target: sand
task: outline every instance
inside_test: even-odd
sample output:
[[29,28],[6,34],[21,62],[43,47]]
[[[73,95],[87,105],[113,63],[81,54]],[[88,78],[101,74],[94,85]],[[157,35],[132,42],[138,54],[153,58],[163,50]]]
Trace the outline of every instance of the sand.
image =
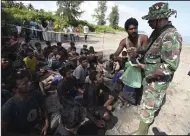
[[[190,131],[190,78],[187,74],[190,69],[190,46],[184,45],[181,53],[180,64],[176,72],[173,80],[167,90],[166,101],[161,110],[159,114],[155,119],[153,124],[149,130],[149,134],[152,135],[154,134],[152,130],[153,127],[156,127],[160,132],[164,132],[168,135],[187,135]],[[120,110],[116,110],[113,114],[118,117],[118,121],[114,128],[110,130],[108,130],[106,134],[111,135],[126,135],[132,132],[138,128],[139,121],[138,118],[138,112],[139,106],[136,107],[124,108]],[[109,54],[114,53],[118,46],[121,39],[126,37],[128,35],[125,33],[118,33],[116,34],[95,34],[90,37],[89,42],[85,43],[84,40],[76,43],[77,51],[81,48],[83,44],[90,46],[94,46],[96,51],[104,51],[104,58],[108,58]],[[63,46],[67,48],[69,43],[63,43]]]

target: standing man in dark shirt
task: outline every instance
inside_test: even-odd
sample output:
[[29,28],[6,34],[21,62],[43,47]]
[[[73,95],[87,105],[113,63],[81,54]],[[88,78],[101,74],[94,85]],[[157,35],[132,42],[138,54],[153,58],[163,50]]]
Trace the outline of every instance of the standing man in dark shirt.
[[46,135],[48,124],[47,114],[45,106],[44,99],[41,93],[41,92],[36,91],[31,89],[31,83],[26,75],[26,73],[21,73],[19,77],[17,77],[16,82],[15,95],[4,104],[2,108],[2,130],[3,134],[7,135],[9,132],[21,134],[22,133],[27,134],[32,132],[41,130],[42,135]]
[[63,77],[63,79],[59,81],[57,88],[57,90],[59,98],[61,98],[73,101],[75,97],[83,94],[84,93],[82,89],[78,86],[76,78],[72,75],[72,72],[74,72],[67,67],[62,67],[59,72]]

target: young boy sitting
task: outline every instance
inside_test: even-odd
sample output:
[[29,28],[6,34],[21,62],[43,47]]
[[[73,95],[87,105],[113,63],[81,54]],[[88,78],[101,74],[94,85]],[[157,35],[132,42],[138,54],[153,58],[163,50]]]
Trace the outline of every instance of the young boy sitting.
[[34,51],[34,55],[36,56],[37,60],[37,65],[39,66],[43,66],[47,64],[45,61],[45,58],[43,53],[43,49],[41,48],[41,44],[39,43],[35,43],[35,47],[36,49]]
[[28,48],[26,51],[27,57],[26,56],[23,60],[27,68],[31,71],[35,71],[36,69],[36,63],[37,65],[36,57],[35,57],[32,49]]
[[51,44],[51,42],[49,41],[46,42],[47,47],[44,48],[44,52],[43,53],[46,60],[47,60],[49,55],[52,51],[53,50]]
[[77,67],[78,57],[79,59],[79,55],[80,54],[76,53],[76,47],[71,47],[71,52],[69,54],[69,61],[74,69],[75,68]]
[[77,80],[78,84],[80,84],[81,87],[84,85],[86,77],[88,73],[87,66],[88,66],[88,62],[86,57],[82,56],[79,58],[79,61],[80,65],[74,70],[73,74]]
[[52,54],[51,52],[48,56],[48,66],[52,69],[54,70],[57,69],[61,66],[60,60],[61,56],[58,54],[58,50],[56,45],[55,45],[53,46],[52,47]]
[[117,59],[115,55],[113,54],[110,55],[110,60],[106,62],[103,64],[105,77],[109,78],[113,78],[115,74],[116,72],[117,74],[117,70],[118,71],[120,67]]
[[77,83],[77,82],[76,78],[72,75],[73,71],[68,67],[62,67],[59,71],[59,72],[63,78],[64,79],[62,79],[58,82],[57,89],[59,99],[62,99],[63,98],[69,101],[74,101],[79,98],[76,97],[79,96],[84,93],[83,91]]
[[87,55],[89,51],[87,48],[87,45],[83,45],[83,47],[80,51],[80,55]]
[[67,51],[68,51],[69,54],[71,52],[71,48],[76,46],[75,45],[75,44],[72,40],[70,43],[70,46]]

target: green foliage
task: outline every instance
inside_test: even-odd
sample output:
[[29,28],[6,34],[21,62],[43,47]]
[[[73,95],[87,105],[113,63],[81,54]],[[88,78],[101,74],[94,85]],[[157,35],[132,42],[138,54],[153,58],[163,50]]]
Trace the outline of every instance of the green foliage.
[[83,12],[84,11],[80,11],[80,5],[81,5],[83,1],[57,1],[57,4],[58,8],[56,14],[61,17],[64,17],[66,20],[66,22],[74,26],[77,25],[76,22],[76,21],[80,16]]
[[118,29],[119,19],[119,13],[118,6],[114,6],[113,8],[112,6],[112,10],[109,16],[109,18],[110,26],[115,29]]
[[[52,21],[56,24],[59,24],[61,28],[62,29],[70,25],[72,25],[75,27],[79,26],[82,33],[83,31],[83,27],[84,25],[88,25],[91,32],[109,32],[124,31],[124,29],[119,27],[117,30],[114,29],[109,26],[102,26],[96,25],[89,23],[85,20],[80,20],[76,19],[70,23],[67,21],[67,17],[63,16],[54,15],[52,12],[47,12],[42,9],[37,12],[36,12],[35,8],[34,10],[29,10],[27,9],[29,8],[20,6],[23,8],[18,8],[20,7],[16,6],[15,2],[11,1],[7,1],[7,3],[5,2],[3,2],[2,6],[1,15],[2,21],[1,25],[4,26],[6,22],[6,24],[15,24],[17,23],[22,24],[24,20],[30,21],[33,18],[35,18],[37,22],[40,22],[42,20],[54,20]],[[20,5],[22,5],[21,3]]]
[[94,19],[95,17],[95,21],[96,20],[98,25],[105,25],[106,23],[105,14],[107,10],[107,6],[106,5],[107,1],[98,1],[98,6],[95,10],[95,14],[91,16],[93,16]]

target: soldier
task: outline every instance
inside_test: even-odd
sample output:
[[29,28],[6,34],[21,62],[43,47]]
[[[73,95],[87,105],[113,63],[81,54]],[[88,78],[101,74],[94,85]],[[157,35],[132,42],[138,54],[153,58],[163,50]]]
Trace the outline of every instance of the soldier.
[[149,38],[147,51],[145,52],[144,59],[144,64],[139,65],[144,71],[145,76],[143,80],[143,94],[141,103],[140,118],[140,124],[138,130],[131,134],[136,135],[147,135],[150,124],[154,121],[155,113],[159,110],[161,106],[166,93],[166,89],[168,88],[169,84],[172,80],[174,73],[177,69],[179,64],[180,57],[180,53],[182,48],[182,38],[176,29],[168,19],[172,15],[177,13],[177,11],[168,8],[168,3],[159,2],[155,4],[149,8],[149,14],[141,18],[149,21],[148,22],[150,26],[154,30]]

